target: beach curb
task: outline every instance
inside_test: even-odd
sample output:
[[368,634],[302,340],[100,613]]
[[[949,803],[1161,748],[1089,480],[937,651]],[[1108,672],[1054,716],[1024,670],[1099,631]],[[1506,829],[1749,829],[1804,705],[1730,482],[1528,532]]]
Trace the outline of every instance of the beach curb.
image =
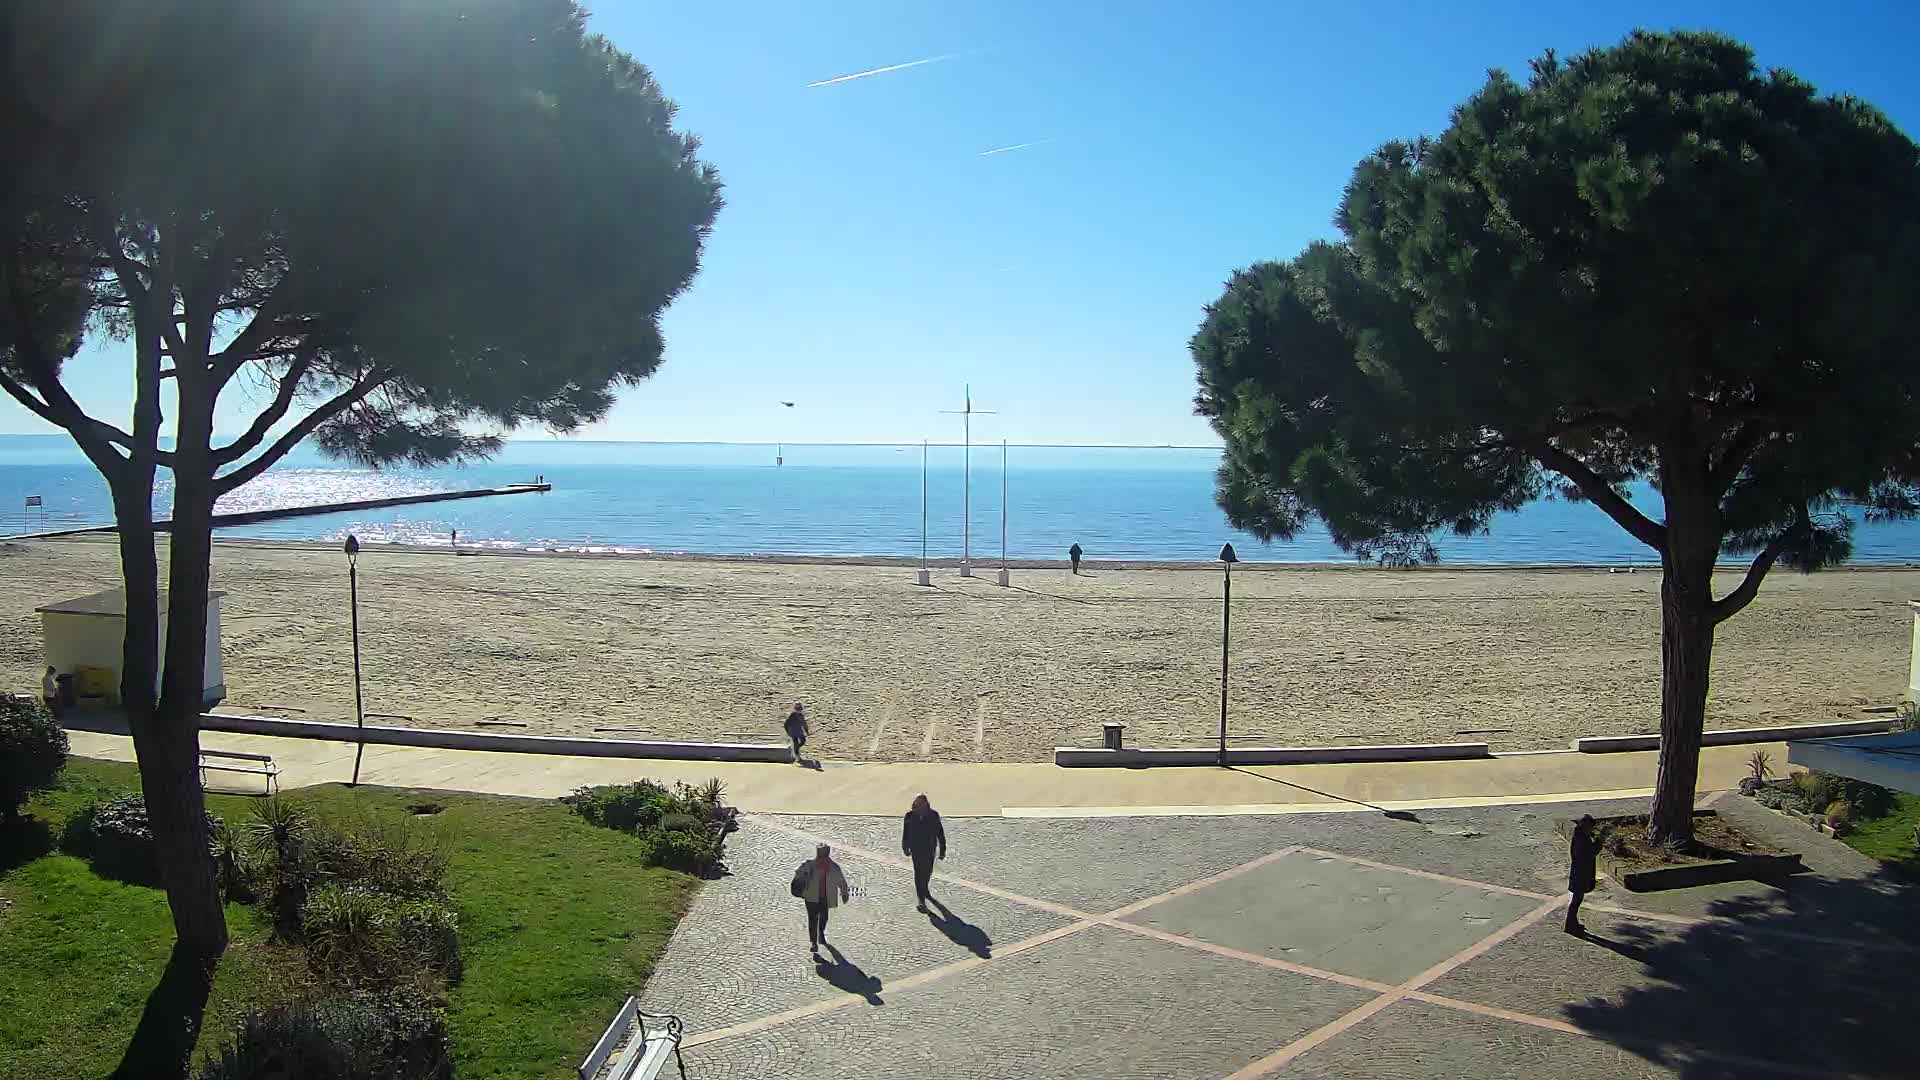
[[353,724],[209,713],[201,715],[201,730],[384,745],[574,756],[787,763],[793,762],[792,748],[784,743],[719,743],[604,739],[375,726],[359,727]]
[[[1227,765],[1272,765],[1474,759],[1491,757],[1490,744],[1483,742],[1282,748],[1229,747],[1225,756]],[[1055,765],[1069,767],[1218,766],[1222,761],[1218,748],[1126,748],[1122,749],[1055,747]]]
[[[1842,736],[1881,734],[1891,730],[1894,721],[1890,719],[1829,722],[1707,731],[1702,734],[1701,745],[1706,746],[1758,743]],[[1580,753],[1601,753],[1657,750],[1661,739],[1658,735],[1580,737],[1573,741],[1572,748]]]

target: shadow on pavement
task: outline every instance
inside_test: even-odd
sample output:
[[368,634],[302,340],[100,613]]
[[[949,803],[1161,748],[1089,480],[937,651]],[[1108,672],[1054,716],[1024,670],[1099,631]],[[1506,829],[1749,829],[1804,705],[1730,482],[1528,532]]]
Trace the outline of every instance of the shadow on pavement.
[[113,1080],[150,1080],[185,1076],[211,991],[217,959],[190,953],[176,945],[158,984],[150,994],[137,1027],[117,1070],[112,1074]]
[[869,974],[846,958],[837,947],[825,943],[824,948],[833,958],[831,963],[824,960],[816,960],[816,973],[830,984],[847,993],[864,997],[868,1004],[878,1006],[886,1003],[879,995],[884,983],[877,977]]
[[980,927],[969,923],[957,915],[943,902],[936,898],[929,897],[929,903],[938,911],[929,911],[930,922],[950,940],[984,959],[991,959],[992,938]]
[[1388,809],[1366,801],[1323,791],[1283,779],[1254,772],[1239,766],[1228,765],[1226,769],[1263,780],[1350,804],[1362,806],[1373,810],[1392,820],[1420,823],[1421,819],[1411,812]]
[[[1752,1075],[1753,1067],[1731,1059],[1776,1064],[1815,1075],[1908,1075],[1920,1053],[1920,1025],[1914,1024],[1915,965],[1920,962],[1920,892],[1899,876],[1883,871],[1854,881],[1804,874],[1762,894],[1715,900],[1707,913],[1740,921],[1738,926],[1702,923],[1677,934],[1631,920],[1612,920],[1607,936],[1590,935],[1593,944],[1640,962],[1654,984],[1563,1006],[1565,1017],[1580,1028],[1691,1080]],[[1787,935],[1809,935],[1890,947],[1866,948]]]

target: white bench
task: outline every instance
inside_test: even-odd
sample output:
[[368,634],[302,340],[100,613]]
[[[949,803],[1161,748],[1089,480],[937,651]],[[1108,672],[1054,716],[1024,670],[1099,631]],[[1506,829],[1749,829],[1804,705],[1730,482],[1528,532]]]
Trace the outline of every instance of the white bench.
[[631,1033],[632,1037],[608,1071],[604,1073],[605,1080],[657,1080],[669,1056],[675,1061],[681,1080],[685,1080],[686,1074],[680,1051],[683,1026],[679,1018],[671,1015],[645,1013],[639,1010],[637,998],[629,996],[596,1044],[577,1069],[579,1080],[598,1080],[616,1046]]
[[262,776],[265,780],[267,795],[277,793],[279,770],[270,755],[202,749],[200,753],[199,767],[202,786],[206,787],[208,771],[231,772]]

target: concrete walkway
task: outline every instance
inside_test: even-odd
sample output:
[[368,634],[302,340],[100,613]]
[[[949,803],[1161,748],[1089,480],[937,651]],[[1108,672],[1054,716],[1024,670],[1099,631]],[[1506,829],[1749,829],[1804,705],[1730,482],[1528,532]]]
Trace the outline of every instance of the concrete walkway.
[[[1039,763],[825,763],[817,768],[785,764],[661,761],[368,746],[361,762],[362,783],[552,798],[584,785],[637,780],[702,782],[716,776],[726,784],[729,801],[749,813],[888,815],[900,813],[917,793],[926,792],[949,816],[1082,817],[1274,814],[1419,809],[1648,796],[1657,758],[1651,751],[1610,754],[1532,753],[1479,760],[1218,768],[1070,769]],[[201,735],[205,748],[271,754],[286,788],[349,781],[356,751],[351,743],[208,732]],[[1782,744],[1705,748],[1697,787],[1703,792],[1735,788],[1754,749],[1766,750],[1784,768]],[[132,742],[125,736],[70,730],[74,754],[131,762]],[[249,777],[215,775],[221,790],[258,790]]]
[[[1804,851],[1810,873],[1780,887],[1745,881],[1661,894],[1625,894],[1605,885],[1581,910],[1590,936],[1564,934],[1565,853],[1552,822],[1570,813],[1631,811],[1624,802],[1427,811],[1415,815],[1303,814],[1275,817],[951,821],[931,911],[917,913],[897,818],[750,816],[728,844],[728,874],[703,888],[643,994],[643,1007],[685,1019],[687,1074],[707,1080],[785,1076],[936,1076],[958,1080],[1244,1080],[1262,1077],[1398,1080],[1676,1080],[1910,1075],[1920,1036],[1909,1017],[1917,939],[1906,894],[1857,853],[1736,797],[1717,804],[1754,833]],[[818,842],[830,843],[852,885],[853,899],[832,914],[824,957],[810,957],[802,911],[785,884]]]

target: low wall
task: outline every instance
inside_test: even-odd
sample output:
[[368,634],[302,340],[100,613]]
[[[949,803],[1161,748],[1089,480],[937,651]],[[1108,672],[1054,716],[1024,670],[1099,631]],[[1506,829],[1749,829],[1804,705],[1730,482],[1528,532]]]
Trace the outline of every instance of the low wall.
[[792,763],[792,747],[782,744],[718,743],[603,739],[374,726],[359,728],[351,724],[209,713],[201,715],[202,730],[371,744],[575,756]]
[[[1883,733],[1891,729],[1893,721],[1889,719],[1862,720],[1706,731],[1702,737],[1702,746],[1723,745]],[[1576,739],[1572,745],[1575,750],[1586,753],[1657,750],[1660,740],[1658,735],[1585,737]]]
[[[1229,765],[1280,765],[1349,762],[1368,762],[1469,759],[1490,757],[1490,745],[1483,742],[1460,743],[1281,748],[1228,747],[1226,758]],[[1054,764],[1065,767],[1212,766],[1219,764],[1218,748],[1131,748],[1121,749],[1056,747]]]

